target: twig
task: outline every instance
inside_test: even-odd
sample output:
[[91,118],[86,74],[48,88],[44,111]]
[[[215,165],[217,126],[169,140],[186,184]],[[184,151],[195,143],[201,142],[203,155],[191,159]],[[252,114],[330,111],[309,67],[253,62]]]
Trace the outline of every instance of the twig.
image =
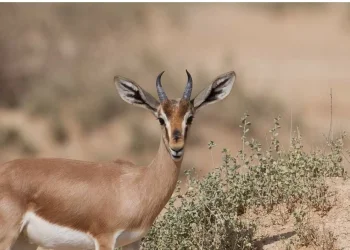
[[290,148],[292,144],[292,137],[293,123],[293,111],[291,107],[291,112],[290,127]]
[[212,150],[210,150],[212,162],[213,168],[215,168],[215,165],[213,155]]
[[331,113],[330,125],[328,139],[331,141],[333,141],[333,102],[332,87],[330,90],[330,97],[331,101],[330,106],[330,115]]
[[343,151],[342,153],[341,153],[348,163],[350,163],[350,161],[344,153]]

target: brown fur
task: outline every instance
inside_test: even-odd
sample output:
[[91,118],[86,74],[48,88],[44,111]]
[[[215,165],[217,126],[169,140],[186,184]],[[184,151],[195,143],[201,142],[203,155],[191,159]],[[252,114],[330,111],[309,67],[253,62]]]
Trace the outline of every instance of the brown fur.
[[[38,159],[20,159],[9,162],[0,167],[0,217],[12,223],[1,223],[3,232],[0,231],[0,237],[9,238],[9,242],[0,242],[0,250],[7,248],[17,236],[22,218],[27,211],[31,211],[49,222],[88,233],[98,239],[101,249],[105,246],[111,245],[113,234],[120,230],[135,231],[147,231],[169,199],[175,187],[178,178],[181,161],[177,162],[173,161],[167,149],[169,144],[173,147],[184,147],[184,138],[182,134],[180,139],[175,143],[171,136],[169,141],[162,139],[160,145],[159,150],[155,158],[149,166],[136,166],[132,162],[120,159],[107,163],[98,163],[56,158]],[[182,101],[169,101],[161,105],[167,116],[173,131],[178,130],[182,131],[182,125],[183,117],[190,107],[190,103]],[[163,129],[163,138],[167,136],[167,131]],[[130,242],[117,242],[123,245]],[[2,208],[6,205],[7,209]]]
[[[19,222],[26,211],[31,210],[49,222],[68,227],[89,233],[97,238],[110,237],[118,230],[147,230],[168,201],[175,187],[179,172],[181,162],[175,163],[168,154],[162,141],[158,153],[153,162],[148,166],[136,166],[127,161],[119,160],[109,163],[97,163],[63,159],[24,159],[12,161],[5,164],[0,168],[0,217],[5,220],[12,218],[19,218],[8,225],[1,223],[1,230],[18,229]],[[6,203],[8,209],[4,212],[1,205]]]
[[177,140],[174,140],[173,136],[176,130],[177,131],[182,131],[182,125],[184,117],[185,114],[190,110],[194,113],[193,108],[190,102],[185,101],[181,99],[182,100],[169,100],[163,103],[162,104],[162,109],[165,114],[167,117],[171,125],[172,131],[166,131],[167,135],[166,137],[170,147],[173,149],[179,149],[184,147],[185,141],[185,135],[181,133],[181,138]]
[[[115,82],[121,98],[128,103],[149,109],[154,113],[164,111],[172,131],[167,131],[166,126],[162,125],[162,136],[158,152],[153,161],[147,166],[136,166],[131,162],[122,160],[106,163],[98,163],[64,159],[22,159],[9,162],[0,167],[0,250],[8,250],[17,238],[20,231],[22,219],[26,212],[32,211],[44,219],[52,223],[70,228],[90,234],[97,240],[100,250],[111,250],[114,246],[114,233],[123,230],[145,234],[168,201],[176,185],[182,160],[174,161],[169,152],[169,147],[174,150],[184,148],[187,128],[183,132],[182,126],[185,114],[189,111],[193,112],[205,105],[223,99],[231,90],[235,75],[233,71],[219,77],[206,89],[201,92],[193,101],[177,100],[167,100],[161,104],[134,82],[121,77],[115,77]],[[118,246],[128,245],[129,249],[139,247],[139,242],[128,242],[127,236],[118,240]]]

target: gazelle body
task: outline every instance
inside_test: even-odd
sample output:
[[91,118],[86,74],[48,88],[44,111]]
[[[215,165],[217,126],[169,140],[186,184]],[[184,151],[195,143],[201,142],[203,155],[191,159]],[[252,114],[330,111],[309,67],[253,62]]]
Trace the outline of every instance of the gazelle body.
[[97,250],[111,250],[118,246],[124,249],[139,249],[141,239],[148,231],[156,218],[169,200],[175,188],[183,158],[186,139],[195,112],[203,106],[223,99],[230,93],[235,79],[235,72],[229,72],[218,77],[194,99],[190,99],[192,88],[192,78],[188,72],[188,81],[183,97],[178,100],[169,100],[161,86],[161,73],[157,79],[156,84],[159,100],[158,101],[133,81],[119,76],[115,77],[115,84],[122,99],[127,102],[150,110],[159,121],[162,133],[158,152],[153,161],[147,166],[137,166],[128,161],[120,160],[108,163],[97,163],[63,159],[21,159],[8,162],[0,167],[0,250],[27,250],[34,249],[38,246],[60,250],[86,249]]

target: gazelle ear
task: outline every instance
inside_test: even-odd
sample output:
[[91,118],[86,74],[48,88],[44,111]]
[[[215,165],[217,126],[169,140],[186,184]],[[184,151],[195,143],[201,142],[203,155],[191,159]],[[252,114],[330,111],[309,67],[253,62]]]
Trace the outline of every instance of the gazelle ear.
[[134,105],[142,107],[148,109],[154,113],[158,110],[159,103],[153,96],[146,91],[144,90],[137,84],[133,81],[129,79],[119,76],[115,76],[114,78],[114,82],[121,98],[128,103]]
[[232,71],[221,75],[216,78],[208,87],[203,90],[191,101],[196,111],[205,105],[214,103],[224,99],[230,93],[234,83],[236,76],[234,71]]

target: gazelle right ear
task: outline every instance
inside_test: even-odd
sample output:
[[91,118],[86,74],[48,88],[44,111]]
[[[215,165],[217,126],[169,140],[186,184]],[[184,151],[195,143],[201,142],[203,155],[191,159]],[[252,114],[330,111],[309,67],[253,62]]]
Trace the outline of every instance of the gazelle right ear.
[[235,80],[236,76],[234,71],[229,71],[231,72],[228,72],[218,76],[208,87],[203,90],[193,99],[191,101],[196,111],[203,107],[203,106],[217,102],[226,98],[231,91]]
[[114,82],[121,98],[126,102],[130,104],[145,108],[153,112],[154,113],[156,112],[159,106],[159,102],[150,94],[133,81],[129,79],[119,76],[115,76],[114,78]]

